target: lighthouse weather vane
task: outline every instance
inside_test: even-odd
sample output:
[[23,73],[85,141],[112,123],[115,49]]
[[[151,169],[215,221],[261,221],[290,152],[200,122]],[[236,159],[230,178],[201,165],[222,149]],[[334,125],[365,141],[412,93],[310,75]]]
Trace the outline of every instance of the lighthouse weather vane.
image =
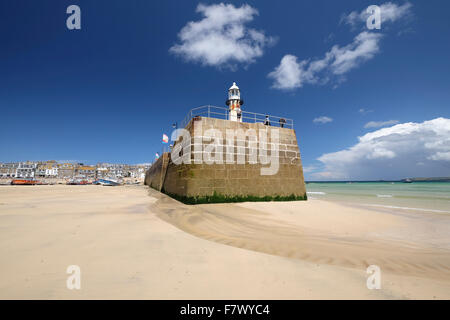
[[228,100],[226,101],[226,105],[229,106],[229,120],[234,121],[242,122],[242,112],[241,107],[244,103],[244,102],[240,97],[240,90],[234,81],[233,85],[229,88],[228,93]]

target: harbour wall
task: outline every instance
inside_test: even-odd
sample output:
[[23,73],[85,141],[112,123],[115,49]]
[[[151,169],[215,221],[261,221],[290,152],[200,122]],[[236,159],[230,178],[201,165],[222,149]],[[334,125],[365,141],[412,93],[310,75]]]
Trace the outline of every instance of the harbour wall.
[[[306,198],[306,193],[300,152],[295,130],[291,129],[267,126],[261,123],[245,123],[205,117],[198,117],[191,120],[185,129],[189,136],[181,136],[173,147],[180,152],[165,153],[158,159],[146,173],[145,184],[170,195],[183,198],[204,197],[219,195],[226,197],[285,198],[297,199]],[[267,163],[269,159],[277,163],[274,174],[261,174],[275,165]],[[232,139],[228,132],[239,132],[249,135],[236,135]],[[216,143],[220,148],[213,148],[207,147],[209,141]],[[275,134],[271,130],[277,130],[278,139],[274,139]],[[266,140],[262,139],[260,135],[266,136]],[[247,133],[256,133],[255,137]],[[180,160],[185,163],[178,164]],[[267,156],[261,156],[261,152]]]

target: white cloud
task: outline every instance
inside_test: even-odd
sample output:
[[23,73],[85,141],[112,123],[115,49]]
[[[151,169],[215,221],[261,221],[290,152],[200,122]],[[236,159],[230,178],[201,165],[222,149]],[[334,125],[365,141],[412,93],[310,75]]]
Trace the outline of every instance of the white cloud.
[[306,173],[310,173],[316,171],[318,168],[316,166],[312,165],[308,166],[304,166],[303,168],[303,172]]
[[388,126],[394,125],[399,123],[399,121],[397,120],[389,120],[387,121],[371,121],[365,124],[364,127],[365,128],[376,128]]
[[444,118],[437,118],[432,120],[419,123],[412,122],[399,124],[387,128],[383,128],[366,134],[358,138],[359,142],[347,149],[323,155],[317,159],[324,165],[323,171],[311,175],[319,180],[325,176],[329,179],[399,179],[414,176],[450,176],[450,119]]
[[[379,6],[382,26],[383,26],[383,23],[394,22],[400,19],[412,15],[412,3],[407,2],[402,5],[398,5],[392,2],[388,2]],[[370,15],[365,9],[360,12],[354,11],[347,15],[344,15],[341,19],[341,21],[354,27],[359,24],[361,24],[361,26],[365,26],[367,19]]]
[[303,67],[306,62],[298,63],[297,57],[289,54],[282,58],[279,66],[275,68],[275,70],[269,73],[268,77],[274,79],[273,87],[279,89],[292,89],[301,87],[303,85],[302,80],[303,76],[302,73],[304,72]]
[[365,114],[373,112],[373,110],[369,110],[364,108],[360,108],[358,112],[362,114]]
[[374,56],[379,50],[379,40],[383,37],[379,34],[371,33],[365,31],[357,35],[352,43],[341,48],[336,44],[326,56],[326,61],[331,61],[331,69],[333,73],[338,75],[343,74],[358,66],[360,64],[374,57]]
[[[374,57],[380,50],[380,41],[383,36],[380,32],[374,32],[362,31],[354,38],[353,42],[344,46],[335,45],[320,59],[306,59],[299,62],[297,57],[291,54],[287,54],[282,58],[280,64],[273,71],[268,74],[269,78],[273,79],[272,87],[277,89],[286,90],[291,90],[300,88],[305,84],[324,84],[334,79],[336,83],[332,86],[335,88],[346,79],[344,75]],[[408,2],[400,6],[389,2],[380,5],[382,22],[394,22],[412,14],[412,5]],[[340,21],[353,25],[362,21],[366,21],[368,15],[365,9],[359,13],[355,11],[343,17]]]
[[203,19],[196,21],[190,21],[184,26],[178,35],[180,42],[174,45],[170,48],[170,52],[178,55],[189,61],[198,62],[207,66],[227,66],[232,67],[237,63],[249,64],[255,61],[255,59],[262,56],[264,47],[274,42],[273,37],[268,37],[261,31],[248,28],[244,25],[253,20],[254,16],[259,13],[256,9],[246,4],[239,7],[229,4],[219,3],[210,5],[198,4],[196,11],[203,15]]
[[273,87],[279,89],[288,90],[300,88],[306,83],[310,84],[325,83],[329,81],[332,76],[339,77],[338,82],[344,74],[357,67],[362,63],[373,58],[375,54],[379,52],[379,42],[382,36],[381,34],[367,32],[363,31],[354,38],[353,42],[347,45],[342,47],[335,45],[326,53],[322,59],[297,61],[297,57],[293,55],[285,55],[278,66],[267,76],[274,80]]
[[321,117],[316,118],[312,121],[315,123],[321,123],[323,124],[328,123],[333,121],[333,119],[329,117],[325,116],[321,116]]
[[428,157],[428,159],[437,161],[442,160],[446,161],[450,161],[450,152],[438,152]]

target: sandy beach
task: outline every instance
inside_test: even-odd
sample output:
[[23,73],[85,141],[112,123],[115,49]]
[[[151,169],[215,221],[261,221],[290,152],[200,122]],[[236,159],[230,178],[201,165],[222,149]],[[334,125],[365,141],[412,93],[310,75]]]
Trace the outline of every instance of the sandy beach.
[[[445,214],[379,210],[348,206],[330,201],[318,200],[291,202],[268,202],[187,206],[144,186],[123,186],[119,187],[54,185],[50,186],[0,186],[0,299],[450,299],[450,216]],[[381,268],[381,290],[368,290],[366,267],[374,264]],[[66,286],[68,265],[78,265],[81,270],[81,290],[69,290]]]

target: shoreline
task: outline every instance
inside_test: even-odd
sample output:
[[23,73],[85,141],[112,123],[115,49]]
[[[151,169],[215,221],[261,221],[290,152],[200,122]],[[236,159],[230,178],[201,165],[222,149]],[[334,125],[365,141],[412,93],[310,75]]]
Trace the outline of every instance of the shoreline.
[[[2,257],[0,268],[0,298],[7,299],[450,299],[450,251],[447,226],[431,231],[435,226],[433,218],[429,221],[316,201],[222,204],[187,206],[145,186],[122,186],[118,187],[49,185],[30,188],[10,186],[0,189],[0,253]],[[382,272],[382,289],[369,291],[366,286],[366,266],[378,262]],[[67,265],[80,265],[82,275],[81,290],[66,289]]]
[[[398,216],[389,212],[372,210],[368,211],[356,206],[348,206],[330,201],[312,200],[308,203],[296,202],[265,203],[255,202],[213,205],[199,205],[196,209],[184,208],[173,210],[174,203],[169,199],[161,199],[170,203],[160,205],[158,214],[160,218],[184,231],[204,239],[236,247],[279,256],[317,263],[364,269],[373,264],[384,265],[386,270],[392,273],[450,279],[450,269],[444,266],[450,263],[448,238],[431,241],[427,240],[423,234],[409,235],[403,224],[409,223],[418,217]],[[322,221],[334,219],[327,213],[315,218],[310,215],[318,215],[320,210],[339,211],[343,218],[351,222],[341,222],[337,219],[332,220],[333,226],[322,226]],[[389,257],[390,250],[396,250],[396,257]],[[301,209],[309,211],[296,217]],[[397,268],[402,264],[408,264],[408,268]],[[418,228],[418,222],[407,227]],[[440,267],[429,266],[430,262]],[[177,214],[166,214],[177,210]],[[442,258],[446,262],[441,266]],[[447,233],[447,228],[441,232]]]

